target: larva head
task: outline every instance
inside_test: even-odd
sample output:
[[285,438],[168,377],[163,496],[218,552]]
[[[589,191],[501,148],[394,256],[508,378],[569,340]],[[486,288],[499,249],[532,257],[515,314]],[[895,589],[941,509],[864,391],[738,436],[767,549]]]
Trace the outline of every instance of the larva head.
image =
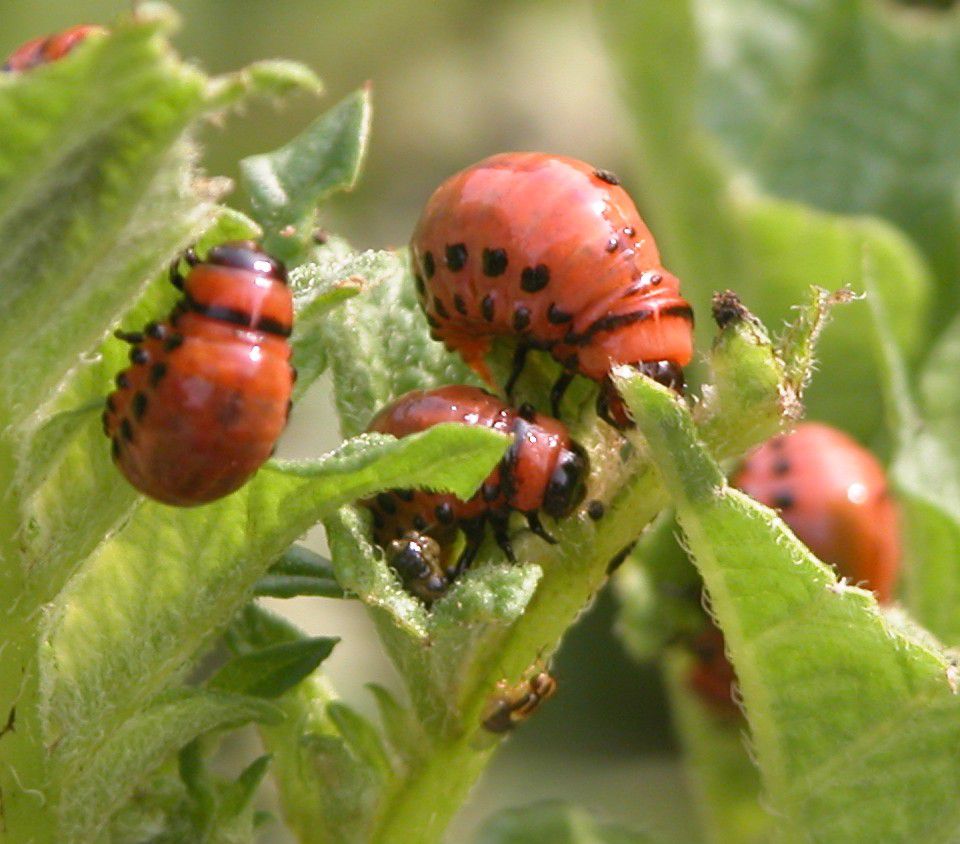
[[589,462],[585,451],[571,439],[564,425],[555,419],[522,408],[512,428],[515,439],[503,460],[501,474],[508,502],[512,508],[527,512],[543,509],[555,519],[569,515],[584,499],[589,468]]

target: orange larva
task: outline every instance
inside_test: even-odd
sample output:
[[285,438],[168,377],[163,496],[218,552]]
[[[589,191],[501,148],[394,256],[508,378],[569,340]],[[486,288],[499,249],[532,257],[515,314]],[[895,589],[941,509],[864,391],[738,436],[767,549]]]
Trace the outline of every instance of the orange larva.
[[103,421],[115,462],[131,484],[147,496],[168,504],[188,506],[214,501],[238,489],[268,459],[286,422],[295,372],[289,362],[293,307],[284,267],[253,242],[243,241],[216,245],[202,261],[189,250],[185,258],[191,269],[183,278],[177,261],[171,269],[171,279],[184,293],[165,321],[147,325],[142,332],[117,334],[131,344],[131,365],[116,376],[117,389],[109,395]]

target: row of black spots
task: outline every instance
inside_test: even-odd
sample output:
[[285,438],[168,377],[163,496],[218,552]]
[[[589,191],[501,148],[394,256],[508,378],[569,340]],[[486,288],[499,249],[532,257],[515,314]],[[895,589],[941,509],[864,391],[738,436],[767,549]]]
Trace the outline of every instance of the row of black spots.
[[[509,265],[509,258],[506,250],[502,248],[483,248],[481,255],[481,268],[484,275],[491,278],[499,277],[505,273]],[[549,268],[543,263],[535,266],[526,267],[521,271],[520,280],[521,288],[527,292],[536,292],[546,287],[550,278]],[[458,272],[466,266],[469,258],[469,253],[465,243],[447,244],[444,249],[444,264],[449,271]],[[436,271],[436,261],[431,250],[426,250],[421,258],[424,275],[427,280],[432,279]],[[418,291],[424,284],[423,278],[417,280]]]
[[[394,516],[397,512],[396,498],[408,503],[414,501],[415,493],[411,490],[397,490],[379,492],[375,499],[376,505],[373,509],[389,516]],[[434,516],[441,525],[450,526],[456,522],[456,516],[452,505],[448,502],[441,502],[434,507]],[[427,530],[429,523],[422,515],[418,514],[413,517],[412,522],[414,528],[419,531]]]

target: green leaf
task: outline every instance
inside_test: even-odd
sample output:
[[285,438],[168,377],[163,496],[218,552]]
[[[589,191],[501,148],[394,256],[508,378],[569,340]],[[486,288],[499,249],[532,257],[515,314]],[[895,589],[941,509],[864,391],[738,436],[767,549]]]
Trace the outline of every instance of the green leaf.
[[330,561],[300,545],[294,545],[285,552],[270,568],[267,574],[258,581],[254,590],[256,595],[283,598],[289,598],[301,595],[309,595],[336,598],[343,598],[348,596],[337,581]]
[[51,606],[42,673],[50,693],[49,726],[61,763],[68,768],[78,765],[104,739],[157,692],[180,675],[214,631],[222,629],[272,561],[302,533],[342,505],[383,489],[409,485],[448,490],[466,498],[471,495],[502,454],[507,439],[491,431],[448,424],[402,440],[376,435],[356,438],[320,460],[267,464],[245,488],[216,503],[190,510],[145,502],[134,519],[101,546]]
[[722,842],[729,841],[739,844],[764,844],[771,840],[772,818],[761,805],[760,773],[748,753],[744,737],[744,722],[738,710],[719,711],[692,692],[689,686],[689,677],[693,667],[692,655],[674,650],[667,654],[665,672],[671,703],[671,712],[677,726],[677,734],[683,748],[685,769],[693,790],[707,840]]
[[399,703],[389,690],[380,685],[371,683],[366,686],[374,696],[385,735],[393,752],[404,765],[411,766],[416,764],[431,752],[431,740],[423,727],[410,710]]
[[275,698],[289,690],[314,671],[330,654],[336,644],[340,641],[339,637],[315,637],[277,645],[236,657],[219,669],[208,682],[209,689],[265,698]]
[[919,243],[939,276],[941,309],[931,316],[939,323],[960,305],[955,280],[960,272],[960,226],[955,199],[960,171],[960,33],[954,18],[911,15],[894,4],[817,2],[807,3],[710,0],[691,4],[700,49],[699,108],[703,120],[739,169],[746,171],[765,191],[838,213],[879,215],[895,223]]
[[690,415],[665,388],[623,371],[619,385],[675,504],[688,546],[703,577],[735,667],[769,804],[777,816],[782,840],[947,840],[960,823],[960,811],[953,786],[960,774],[960,761],[942,750],[960,739],[960,702],[955,693],[954,669],[944,653],[883,619],[872,594],[837,581],[834,571],[813,557],[770,510],[726,485],[723,474],[698,441]]
[[267,703],[239,696],[194,691],[165,695],[134,716],[103,743],[95,755],[87,759],[85,767],[63,782],[60,812],[60,840],[66,842],[88,842],[96,839],[98,833],[137,785],[171,753],[197,736],[210,730],[240,725],[252,720],[275,721],[283,716],[278,709]]
[[656,840],[645,833],[635,832],[617,824],[600,823],[582,808],[559,801],[545,801],[522,807],[506,809],[486,822],[475,839],[475,844],[650,844]]
[[[338,319],[325,322],[321,332],[336,384],[336,400],[343,433],[348,436],[364,431],[374,413],[395,397],[414,389],[428,389],[444,384],[456,383],[481,384],[457,355],[447,352],[441,344],[430,339],[425,318],[417,303],[415,291],[405,254],[386,253],[365,253],[358,259],[376,265],[376,281],[365,288],[364,293],[347,303],[338,313]],[[358,271],[347,265],[341,271],[344,276]],[[371,272],[358,272],[370,279]]]
[[[733,288],[767,326],[779,323],[812,282],[828,290],[849,286],[858,293],[865,289],[864,253],[873,255],[872,278],[895,316],[890,327],[911,360],[929,339],[925,327],[931,282],[925,263],[898,230],[878,220],[827,213],[757,192],[751,169],[735,168],[701,116],[723,102],[709,98],[704,69],[727,52],[717,45],[745,21],[767,35],[758,51],[758,69],[781,57],[779,29],[765,29],[790,4],[741,1],[753,10],[735,21],[715,0],[700,4],[687,0],[665,4],[644,0],[626,6],[608,2],[601,5],[600,21],[624,79],[636,130],[636,167],[649,219],[667,266],[680,274],[684,295],[698,308],[714,290]],[[870,331],[868,309],[861,305],[825,332],[820,348],[821,374],[808,395],[809,415],[836,424],[867,440],[875,434],[881,419],[874,397],[881,388],[880,364],[864,357],[862,340]],[[875,4],[857,3],[838,16],[872,16]],[[822,48],[833,51],[836,39],[831,29],[815,29]],[[666,44],[670,44],[671,63],[648,61]],[[818,0],[811,7],[820,11],[837,4]],[[806,97],[807,85],[785,93]],[[835,210],[879,212],[878,208],[844,208]],[[813,184],[822,178],[816,172],[802,178]],[[772,110],[767,116],[778,125],[782,115]],[[698,345],[705,345],[705,331],[698,328]],[[809,157],[807,162],[815,169],[820,159]],[[726,24],[718,31],[710,21]],[[800,144],[804,135],[791,136]]]
[[0,232],[9,246],[0,257],[6,300],[0,320],[0,386],[4,418],[22,422],[52,390],[83,353],[95,345],[144,284],[213,212],[211,206],[190,187],[193,150],[181,137],[205,107],[203,77],[196,70],[173,59],[157,22],[125,21],[107,36],[90,40],[63,61],[50,64],[41,73],[7,74],[0,84]]
[[[44,409],[47,420],[29,441],[29,451],[22,456],[16,480],[23,496],[21,520],[30,527],[26,546],[34,579],[44,583],[46,595],[53,596],[82,560],[141,502],[135,490],[118,477],[100,421],[104,399],[113,387],[114,375],[128,364],[129,345],[110,336],[90,357],[92,361],[73,370]],[[160,314],[168,313],[179,294],[164,272],[154,278],[134,307],[125,313],[120,324],[127,330],[137,330]],[[238,212],[222,210],[197,241],[201,250],[224,240],[256,236],[257,228]]]
[[352,189],[358,177],[367,146],[370,118],[370,91],[364,88],[348,97],[317,120],[298,136],[278,150],[244,159],[240,164],[244,186],[250,196],[255,215],[267,232],[265,243],[270,252],[286,259],[304,249],[313,231],[316,204],[334,191]]
[[634,658],[640,661],[648,661],[659,656],[667,645],[685,637],[692,637],[703,627],[704,619],[700,603],[702,580],[675,536],[677,529],[672,512],[667,511],[641,537],[635,549],[624,563],[613,583],[619,603],[617,631],[625,646]]
[[393,774],[392,766],[383,744],[382,738],[374,725],[356,711],[342,703],[334,701],[327,705],[327,714],[349,748],[361,761],[364,766],[374,771],[385,780],[391,778]]
[[870,296],[875,326],[875,339],[885,362],[885,399],[897,449],[890,469],[900,508],[903,548],[901,591],[907,605],[919,621],[950,645],[960,644],[960,619],[954,609],[960,599],[960,464],[957,459],[957,427],[960,423],[960,410],[954,376],[959,357],[960,320],[955,319],[934,348],[919,379],[919,391],[914,390],[914,382],[907,377],[905,362],[889,336],[887,314],[879,297]]

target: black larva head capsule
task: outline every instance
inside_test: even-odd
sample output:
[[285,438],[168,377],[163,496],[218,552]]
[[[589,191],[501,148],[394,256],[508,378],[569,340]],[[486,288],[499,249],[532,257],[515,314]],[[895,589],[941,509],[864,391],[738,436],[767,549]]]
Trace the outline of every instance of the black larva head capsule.
[[252,241],[235,241],[225,243],[212,247],[207,254],[205,262],[213,265],[232,267],[246,270],[287,283],[287,274],[283,263],[264,252],[258,244]]
[[544,495],[543,508],[547,514],[555,518],[562,518],[568,515],[583,501],[586,491],[586,479],[589,472],[589,462],[586,454],[582,447],[572,442],[570,448],[565,450],[558,460]]

